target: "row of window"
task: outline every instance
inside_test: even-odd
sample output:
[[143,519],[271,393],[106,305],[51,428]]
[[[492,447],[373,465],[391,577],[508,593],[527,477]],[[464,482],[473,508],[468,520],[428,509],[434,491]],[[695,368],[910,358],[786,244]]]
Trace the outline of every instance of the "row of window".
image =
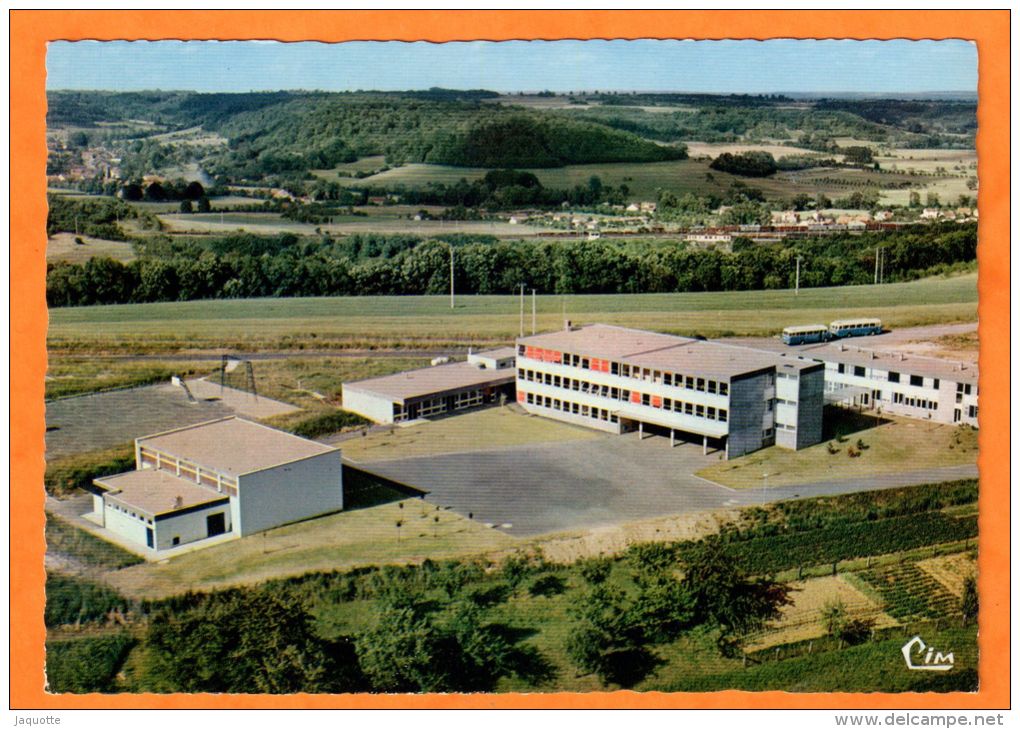
[[727,422],[728,416],[727,409],[682,401],[650,394],[602,385],[546,373],[518,369],[518,379],[535,382],[553,387],[566,389],[604,398],[672,411],[678,413]]
[[[919,375],[909,375],[909,384],[913,387],[924,387],[924,377]],[[887,374],[888,381],[892,383],[901,383],[901,373],[890,370]],[[867,377],[867,369],[863,366],[853,366],[852,370],[852,374],[857,377]],[[838,373],[845,374],[849,371],[847,367],[844,363],[838,363],[837,368]],[[940,378],[933,378],[930,386],[934,389],[940,389]],[[963,383],[958,383],[958,392],[962,392],[961,387]],[[969,395],[970,385],[966,386]]]
[[139,514],[115,503],[111,502],[106,504],[107,508],[123,513],[150,525],[153,523],[152,519]]
[[619,422],[616,414],[602,408],[593,407],[575,402],[565,401],[547,396],[537,395],[528,391],[525,398],[528,404],[547,408],[567,413],[614,423]]
[[938,407],[938,402],[920,398],[906,397],[901,393],[893,393],[893,404],[902,404],[913,407],[930,410],[936,410]]
[[792,431],[796,431],[798,429],[795,425],[779,423],[776,423],[776,428],[782,430]]
[[[728,382],[714,380],[709,378],[690,376],[663,371],[577,355],[562,353],[559,363],[564,365],[581,369],[595,371],[657,384],[723,395],[728,395]],[[519,349],[521,357],[526,357],[526,348],[522,345]],[[543,361],[550,361],[547,357],[534,357]]]

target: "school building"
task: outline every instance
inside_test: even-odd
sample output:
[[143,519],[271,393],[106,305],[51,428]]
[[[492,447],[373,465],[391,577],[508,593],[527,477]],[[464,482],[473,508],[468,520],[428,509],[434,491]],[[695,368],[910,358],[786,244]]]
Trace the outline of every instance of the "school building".
[[135,441],[135,471],[95,479],[93,485],[93,512],[85,517],[135,544],[157,551],[227,534],[242,536],[343,509],[342,468],[340,450],[245,419],[229,417],[140,438]]
[[615,433],[634,431],[668,434],[672,443],[697,441],[702,447],[722,450],[730,459],[774,444],[795,450],[821,442],[825,366],[818,362],[743,347],[600,324],[576,327],[568,325],[562,330],[518,339],[517,344],[517,402],[531,413]]
[[978,369],[976,365],[897,352],[872,350],[841,342],[811,350],[810,356],[825,363],[825,397],[828,402],[950,424],[978,426]]

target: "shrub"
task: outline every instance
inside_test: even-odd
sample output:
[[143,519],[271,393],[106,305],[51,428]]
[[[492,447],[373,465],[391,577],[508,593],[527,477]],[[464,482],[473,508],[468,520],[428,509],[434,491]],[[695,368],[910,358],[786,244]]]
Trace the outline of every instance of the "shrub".
[[125,612],[129,607],[129,602],[111,588],[82,578],[48,573],[46,581],[46,603],[44,615],[46,625],[50,627],[67,624],[79,624],[85,622],[101,622],[113,611]]
[[121,635],[77,639],[64,641],[47,641],[46,646],[46,676],[49,691],[57,693],[76,693],[111,692],[115,690],[114,680],[117,673],[135,642],[131,636]]

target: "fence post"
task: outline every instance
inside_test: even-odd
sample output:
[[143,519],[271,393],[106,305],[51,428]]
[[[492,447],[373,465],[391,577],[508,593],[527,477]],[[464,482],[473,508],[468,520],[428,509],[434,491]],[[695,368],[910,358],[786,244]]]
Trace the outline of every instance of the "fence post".
[[837,573],[837,570],[838,560],[837,560],[833,562],[832,570],[832,574],[834,577]]

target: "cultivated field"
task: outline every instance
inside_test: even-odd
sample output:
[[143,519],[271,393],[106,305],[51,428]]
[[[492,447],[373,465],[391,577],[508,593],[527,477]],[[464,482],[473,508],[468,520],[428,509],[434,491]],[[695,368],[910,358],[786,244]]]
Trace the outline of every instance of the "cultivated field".
[[[136,255],[132,243],[124,241],[113,241],[85,236],[76,236],[72,233],[57,233],[47,239],[46,258],[47,262],[63,261],[73,263],[82,263],[94,257],[108,257],[125,264],[136,259]],[[81,240],[80,245],[75,239]]]
[[752,151],[761,151],[770,153],[777,159],[783,156],[796,155],[808,155],[820,157],[833,157],[840,160],[841,155],[828,155],[816,151],[804,148],[779,144],[752,144],[730,143],[710,143],[694,141],[685,143],[690,157],[694,158],[706,156],[713,159],[723,153],[737,154]]
[[782,616],[771,628],[756,635],[748,642],[748,648],[754,650],[819,638],[827,634],[823,614],[826,606],[837,602],[842,603],[850,619],[874,620],[874,628],[886,628],[896,625],[896,621],[881,610],[881,605],[846,580],[843,575],[837,575],[789,583],[792,589],[792,604],[781,609]]
[[[519,331],[518,300],[512,296],[466,296],[457,298],[457,308],[451,311],[447,297],[356,297],[202,301],[51,309],[48,346],[56,351],[165,352],[214,348],[218,350],[365,348],[379,349],[448,348],[510,343]],[[538,331],[561,328],[564,314],[576,323],[604,322],[684,335],[723,336],[773,336],[786,326],[856,316],[878,316],[891,328],[977,320],[976,273],[946,278],[934,278],[904,283],[802,290],[799,296],[788,290],[630,295],[539,296],[538,301]]]
[[970,553],[958,553],[919,561],[916,566],[926,573],[950,593],[959,598],[963,595],[965,579],[977,576],[977,566],[975,556]]
[[[780,448],[770,448],[701,469],[697,475],[733,488],[763,489],[763,473],[768,473],[768,486],[773,487],[856,477],[861,478],[903,471],[971,464],[977,461],[977,431],[968,427],[959,427],[907,418],[883,416],[887,423],[868,428],[866,413],[856,428],[844,429],[843,441],[832,440],[797,451]],[[850,449],[857,449],[858,439],[866,446],[859,457],[849,458]],[[834,454],[829,451],[829,445],[838,450]]]

